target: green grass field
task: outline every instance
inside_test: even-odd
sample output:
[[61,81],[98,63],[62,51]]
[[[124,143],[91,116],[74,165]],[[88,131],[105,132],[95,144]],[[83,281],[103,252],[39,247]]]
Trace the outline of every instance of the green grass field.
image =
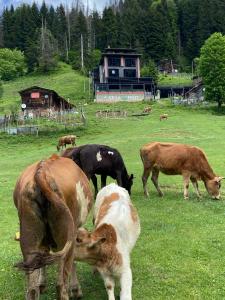
[[[79,145],[86,143],[100,143],[110,145],[117,148],[122,154],[129,173],[134,173],[136,177],[132,191],[132,199],[139,212],[142,231],[131,258],[133,274],[133,300],[168,299],[225,299],[225,181],[222,187],[222,201],[213,201],[207,194],[202,182],[199,187],[204,194],[200,202],[195,195],[192,186],[190,186],[190,198],[187,202],[183,198],[182,178],[178,176],[172,176],[160,175],[159,181],[165,194],[164,198],[159,198],[153,185],[149,180],[150,198],[144,199],[141,180],[142,165],[139,155],[139,150],[142,145],[151,141],[168,141],[195,145],[204,149],[209,161],[215,172],[219,175],[225,175],[225,114],[220,114],[212,107],[203,108],[199,107],[174,107],[166,101],[162,101],[156,104],[152,104],[153,110],[151,115],[143,117],[129,117],[125,119],[95,119],[95,111],[104,108],[124,109],[130,113],[142,111],[146,103],[115,104],[111,106],[92,104],[85,107],[88,118],[88,127],[79,132]],[[49,156],[56,151],[56,145],[58,137],[56,133],[34,137],[10,136],[0,135],[0,240],[0,300],[24,300],[25,276],[12,266],[22,258],[19,245],[14,239],[15,233],[18,229],[18,220],[17,213],[12,200],[12,194],[16,180],[23,169],[31,163]],[[107,300],[107,295],[100,277],[92,275],[91,269],[87,264],[78,263],[78,274],[82,287],[85,300]],[[55,285],[56,267],[51,266],[48,272],[48,291],[40,299],[56,299]],[[169,117],[167,121],[158,121],[161,113],[168,113]],[[91,228],[91,215],[88,222],[88,228]]]

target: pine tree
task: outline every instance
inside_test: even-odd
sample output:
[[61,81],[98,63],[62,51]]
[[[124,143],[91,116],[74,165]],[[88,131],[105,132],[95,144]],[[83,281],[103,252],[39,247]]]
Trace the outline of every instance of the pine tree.
[[7,48],[14,48],[15,46],[15,40],[14,23],[15,23],[14,16],[14,8],[12,5],[9,10],[6,8],[3,13],[3,18],[2,22],[3,26],[3,38],[4,46]]

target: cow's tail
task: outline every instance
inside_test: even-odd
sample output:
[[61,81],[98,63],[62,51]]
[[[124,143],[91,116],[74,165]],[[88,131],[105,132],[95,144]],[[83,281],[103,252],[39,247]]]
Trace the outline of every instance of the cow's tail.
[[59,224],[60,228],[64,234],[66,242],[62,250],[54,253],[52,252],[34,252],[30,253],[31,260],[17,264],[18,268],[28,272],[32,271],[53,263],[59,260],[64,258],[71,250],[74,240],[75,236],[74,231],[74,223],[73,218],[69,209],[65,203],[62,195],[49,169],[48,165],[54,158],[47,161],[42,161],[38,164],[36,173],[35,174],[35,179],[36,183],[42,194],[46,200],[44,201],[49,201],[50,208],[54,213],[55,218]]

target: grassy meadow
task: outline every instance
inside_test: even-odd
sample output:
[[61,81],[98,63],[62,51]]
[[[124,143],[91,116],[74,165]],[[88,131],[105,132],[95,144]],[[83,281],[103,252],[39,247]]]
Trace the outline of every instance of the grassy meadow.
[[[153,185],[149,179],[150,198],[146,199],[143,194],[141,178],[143,168],[139,155],[139,149],[143,144],[153,141],[166,141],[190,144],[201,147],[205,152],[212,167],[217,174],[225,177],[225,115],[220,113],[213,107],[175,107],[166,101],[151,104],[153,111],[149,116],[141,117],[131,117],[132,113],[142,111],[147,103],[121,103],[110,105],[89,104],[85,107],[88,123],[86,128],[74,133],[79,135],[78,145],[89,143],[101,143],[116,147],[122,154],[129,173],[134,173],[135,179],[132,191],[132,199],[139,212],[142,231],[131,257],[133,276],[133,300],[170,299],[225,299],[225,181],[222,185],[222,199],[218,201],[211,200],[201,182],[200,189],[203,193],[202,199],[198,200],[191,185],[189,201],[183,200],[183,185],[181,176],[168,176],[160,174],[159,181],[164,192],[164,198],[159,198]],[[15,232],[19,230],[17,212],[13,204],[12,195],[16,180],[23,169],[31,163],[49,156],[56,151],[56,145],[59,134],[53,133],[32,137],[0,135],[0,242],[0,300],[24,300],[25,280],[24,274],[16,270],[13,265],[22,258],[18,241],[14,241]],[[107,296],[101,277],[93,275],[91,269],[87,264],[78,263],[78,275],[83,290],[84,300],[106,300]],[[94,114],[97,110],[111,108],[128,110],[129,116],[125,119],[97,119]],[[52,266],[48,268],[48,291],[41,299],[56,299],[55,283],[56,267]],[[169,117],[166,121],[158,121],[161,113],[168,113]],[[90,215],[87,227],[92,228]],[[119,294],[117,289],[117,300]]]
[[55,90],[58,94],[66,99],[70,99],[70,103],[76,103],[83,99],[88,99],[89,95],[88,84],[88,78],[75,71],[68,65],[64,63],[60,62],[57,70],[49,74],[49,73],[45,75],[36,73],[27,75],[16,79],[12,81],[7,81],[3,82],[3,93],[2,98],[0,98],[0,114],[7,113],[20,107],[21,101],[20,96],[18,92],[29,87],[34,86],[39,86],[44,88],[51,89]]

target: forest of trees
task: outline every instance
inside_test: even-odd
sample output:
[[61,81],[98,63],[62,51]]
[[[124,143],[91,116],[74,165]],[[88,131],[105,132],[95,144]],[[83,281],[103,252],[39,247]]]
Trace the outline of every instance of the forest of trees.
[[28,5],[24,4],[16,8],[12,6],[3,12],[0,23],[0,47],[20,50],[24,53],[28,67],[28,71],[32,71],[38,66],[42,66],[44,61],[50,61],[49,69],[55,64],[58,59],[71,63],[75,69],[80,69],[82,62],[80,58],[81,44],[81,34],[83,39],[84,51],[84,65],[87,70],[91,69],[98,61],[101,50],[108,46],[113,47],[133,47],[143,54],[142,61],[148,63],[149,58],[157,63],[164,59],[173,59],[183,70],[187,70],[194,58],[199,56],[200,49],[207,38],[214,32],[225,33],[225,0],[119,0],[111,1],[111,5],[105,8],[101,14],[96,11],[91,11],[78,0],[75,0],[72,8],[68,9],[62,5],[56,8],[52,6],[48,7],[44,2],[40,8],[36,4]]

